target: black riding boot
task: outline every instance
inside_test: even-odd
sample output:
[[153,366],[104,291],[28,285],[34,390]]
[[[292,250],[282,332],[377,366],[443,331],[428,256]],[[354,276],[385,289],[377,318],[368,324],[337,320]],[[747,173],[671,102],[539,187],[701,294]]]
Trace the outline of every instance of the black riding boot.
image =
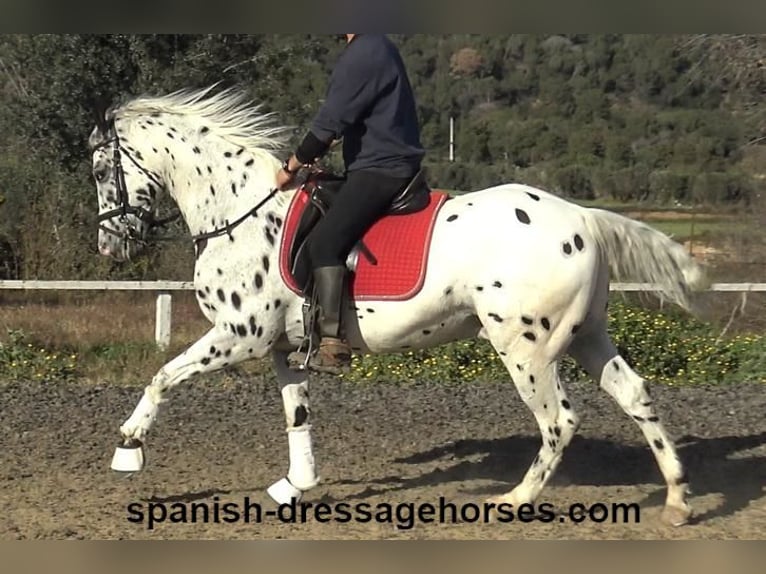
[[317,315],[317,326],[320,339],[318,351],[309,359],[308,367],[316,371],[338,374],[351,364],[351,349],[343,339],[341,328],[342,307],[347,271],[346,266],[333,266],[331,267],[321,267],[314,270],[313,276],[316,293]]

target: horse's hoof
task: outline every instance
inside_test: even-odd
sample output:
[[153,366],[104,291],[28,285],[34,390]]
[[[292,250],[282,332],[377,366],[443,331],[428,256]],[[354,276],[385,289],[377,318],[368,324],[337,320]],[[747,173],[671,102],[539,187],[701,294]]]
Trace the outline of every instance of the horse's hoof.
[[300,501],[302,497],[302,491],[296,487],[286,478],[282,478],[270,486],[267,490],[267,493],[278,505],[296,503]]
[[132,440],[124,444],[122,444],[116,447],[111,464],[111,469],[118,472],[125,473],[133,473],[141,471],[144,467],[145,461],[143,446],[141,442],[137,440]]
[[692,514],[691,509],[687,507],[682,509],[681,507],[665,505],[661,514],[661,519],[664,524],[676,527],[688,524]]

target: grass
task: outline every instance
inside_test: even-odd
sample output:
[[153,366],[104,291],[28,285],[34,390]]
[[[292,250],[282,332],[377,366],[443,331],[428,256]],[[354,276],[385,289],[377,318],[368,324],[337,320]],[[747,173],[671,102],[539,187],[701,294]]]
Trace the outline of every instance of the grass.
[[152,376],[162,365],[203,334],[210,326],[199,310],[192,293],[181,293],[173,295],[172,324],[172,345],[167,351],[159,351],[154,344],[155,314],[155,301],[153,293],[133,292],[111,292],[103,294],[39,293],[32,294],[14,293],[9,297],[5,291],[0,309],[0,343],[8,343],[14,333],[24,333],[24,346],[37,349],[54,349],[77,357],[78,371],[84,378],[94,381],[108,380],[113,382],[142,380]]

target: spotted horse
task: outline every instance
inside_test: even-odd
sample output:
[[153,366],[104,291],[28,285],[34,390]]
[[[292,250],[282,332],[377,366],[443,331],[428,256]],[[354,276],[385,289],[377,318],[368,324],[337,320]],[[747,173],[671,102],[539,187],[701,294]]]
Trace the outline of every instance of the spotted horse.
[[[607,333],[607,304],[611,279],[654,283],[659,297],[691,312],[694,292],[708,285],[703,269],[676,242],[648,226],[612,212],[579,206],[538,188],[511,182],[445,199],[432,190],[428,202],[438,204],[407,215],[390,215],[385,225],[404,226],[414,217],[431,218],[415,250],[423,250],[422,273],[406,282],[413,290],[405,297],[363,297],[374,289],[355,295],[352,288],[343,320],[350,344],[360,353],[393,353],[477,337],[488,340],[505,365],[519,395],[535,417],[542,437],[540,449],[524,476],[513,489],[490,500],[517,505],[535,502],[553,475],[581,419],[559,376],[559,362],[567,353],[581,365],[638,425],[653,453],[668,488],[661,519],[676,526],[689,521],[688,478],[675,447],[653,403],[647,381],[622,358]],[[89,140],[99,204],[99,253],[122,262],[138,255],[153,235],[161,193],[171,197],[196,243],[194,282],[200,309],[212,326],[208,332],[158,371],[119,430],[122,437],[111,468],[140,471],[147,436],[162,404],[179,383],[254,358],[271,357],[281,390],[288,438],[288,472],[267,490],[278,503],[301,497],[319,482],[312,441],[308,372],[289,368],[287,358],[304,340],[304,297],[285,270],[286,224],[303,188],[276,192],[276,178],[288,131],[237,90],[211,88],[132,98],[101,113]],[[366,235],[356,255],[358,266],[374,262],[375,236]],[[406,285],[386,288],[402,295]]]

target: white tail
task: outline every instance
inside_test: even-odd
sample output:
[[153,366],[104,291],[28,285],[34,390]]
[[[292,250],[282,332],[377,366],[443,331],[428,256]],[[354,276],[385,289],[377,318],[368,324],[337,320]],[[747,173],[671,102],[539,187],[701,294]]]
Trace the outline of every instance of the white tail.
[[692,307],[689,297],[692,291],[707,289],[710,284],[701,265],[684,250],[683,246],[663,233],[641,222],[636,221],[616,213],[600,209],[591,208],[584,210],[584,222],[596,240],[609,264],[613,278],[617,281],[632,281],[649,283],[658,286],[660,298],[676,303],[689,312]]

